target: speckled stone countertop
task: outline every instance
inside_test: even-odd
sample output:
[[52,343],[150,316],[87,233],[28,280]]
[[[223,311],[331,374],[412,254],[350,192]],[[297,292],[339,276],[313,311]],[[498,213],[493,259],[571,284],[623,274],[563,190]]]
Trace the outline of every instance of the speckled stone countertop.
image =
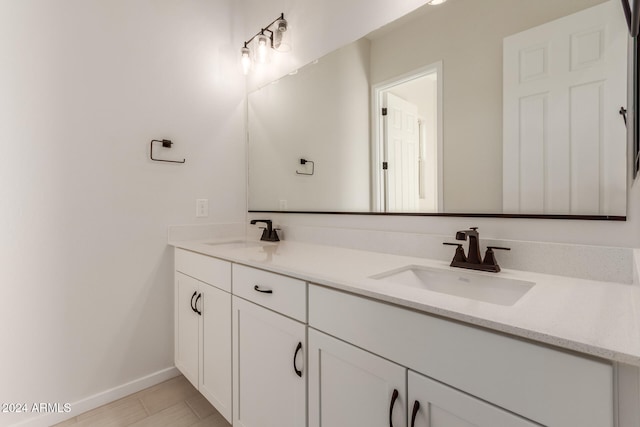
[[[498,305],[407,286],[396,285],[387,281],[372,279],[375,275],[411,265],[451,270],[447,262],[411,257],[393,255],[289,241],[267,244],[261,242],[220,244],[220,241],[173,241],[172,246],[253,267],[294,277],[317,284],[474,325],[589,355],[640,367],[640,285],[595,281],[505,269],[497,277],[535,282],[535,286],[512,306]],[[245,238],[225,240],[237,242]],[[488,273],[473,274],[494,275]]]

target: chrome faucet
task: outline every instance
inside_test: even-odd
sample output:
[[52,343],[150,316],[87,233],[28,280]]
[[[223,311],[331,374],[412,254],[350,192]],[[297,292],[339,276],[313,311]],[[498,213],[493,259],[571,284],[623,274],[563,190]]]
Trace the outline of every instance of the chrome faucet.
[[510,248],[494,246],[488,246],[483,261],[481,255],[478,227],[472,227],[468,230],[464,230],[456,232],[456,240],[466,241],[468,237],[469,243],[468,255],[465,255],[464,250],[461,243],[451,243],[445,242],[444,245],[450,245],[457,246],[455,254],[450,266],[490,272],[499,272],[500,268],[495,257],[493,249],[502,250],[510,250]]
[[257,223],[265,223],[267,227],[261,227],[263,231],[260,241],[265,241],[276,242],[280,240],[277,233],[277,229],[272,228],[272,220],[263,220],[259,219],[257,220],[250,220],[250,224],[254,225]]

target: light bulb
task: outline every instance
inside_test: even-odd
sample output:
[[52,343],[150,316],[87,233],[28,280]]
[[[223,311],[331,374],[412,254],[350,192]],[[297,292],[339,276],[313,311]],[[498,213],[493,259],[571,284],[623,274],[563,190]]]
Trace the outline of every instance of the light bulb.
[[268,58],[268,51],[269,47],[268,42],[268,37],[262,33],[257,40],[258,44],[257,51],[257,56],[258,62],[262,63],[266,63]]
[[288,33],[289,29],[288,22],[283,17],[274,23],[276,27],[274,33],[274,50],[281,52],[287,52],[291,51],[291,46],[290,41],[291,35]]
[[244,75],[247,75],[251,67],[251,63],[250,52],[249,48],[245,46],[245,47],[242,48],[241,53],[241,63]]

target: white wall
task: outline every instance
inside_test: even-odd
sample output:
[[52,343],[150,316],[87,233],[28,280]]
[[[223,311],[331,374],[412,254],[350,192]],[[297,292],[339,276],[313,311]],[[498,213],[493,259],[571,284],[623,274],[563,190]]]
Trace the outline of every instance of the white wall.
[[[0,402],[73,402],[152,373],[173,366],[173,297],[172,252],[166,245],[167,224],[244,221],[246,207],[245,192],[243,117],[244,82],[236,67],[237,41],[233,41],[232,0],[0,0],[0,201],[1,259],[0,304]],[[152,162],[147,158],[150,139],[167,137],[175,142],[174,148],[156,155],[188,159],[184,166]],[[195,198],[209,198],[211,217],[195,220]],[[19,418],[0,413],[0,425],[8,425]]]
[[[629,192],[627,222],[555,220],[431,217],[397,217],[308,215],[304,214],[272,215],[282,225],[290,224],[402,231],[451,235],[457,230],[477,224],[485,237],[496,239],[507,239],[587,244],[607,246],[640,247],[640,186],[636,183]],[[294,63],[303,64],[362,36],[425,2],[417,1],[407,3],[357,0],[345,3],[336,1],[314,2],[307,0],[275,0],[267,2],[256,0],[242,0],[242,10],[249,26],[244,29],[249,34],[283,10],[295,23],[294,50],[291,54],[289,68],[281,64],[274,67],[273,75],[292,69]],[[258,76],[265,79],[270,76]]]

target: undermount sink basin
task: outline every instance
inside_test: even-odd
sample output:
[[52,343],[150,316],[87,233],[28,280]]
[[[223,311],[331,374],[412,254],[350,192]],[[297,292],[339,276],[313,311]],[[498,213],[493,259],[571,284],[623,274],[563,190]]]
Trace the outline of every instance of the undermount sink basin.
[[222,247],[231,249],[240,248],[244,248],[261,247],[269,245],[269,243],[265,243],[257,241],[239,240],[234,240],[230,241],[212,242],[205,243],[206,245]]
[[479,273],[449,270],[417,266],[408,266],[373,276],[372,279],[382,280],[389,283],[432,291],[495,304],[509,306],[514,304],[533,287],[536,283],[515,279],[505,278],[497,276],[492,273]]

